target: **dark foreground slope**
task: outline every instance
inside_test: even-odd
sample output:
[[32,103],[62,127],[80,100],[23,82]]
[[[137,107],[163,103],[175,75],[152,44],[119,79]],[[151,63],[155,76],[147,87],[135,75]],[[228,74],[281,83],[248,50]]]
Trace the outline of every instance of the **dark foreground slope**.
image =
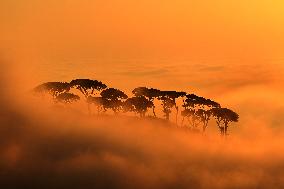
[[41,106],[11,104],[8,100],[2,100],[1,105],[0,130],[0,188],[10,189],[23,188],[59,189],[118,188],[236,188],[283,188],[284,168],[283,162],[284,156],[281,141],[271,137],[254,140],[234,138],[225,141],[216,135],[203,136],[189,133],[173,127],[165,126],[164,122],[146,119],[142,120],[136,118],[108,116],[100,117],[91,117],[71,112],[57,111],[53,109],[45,109]]

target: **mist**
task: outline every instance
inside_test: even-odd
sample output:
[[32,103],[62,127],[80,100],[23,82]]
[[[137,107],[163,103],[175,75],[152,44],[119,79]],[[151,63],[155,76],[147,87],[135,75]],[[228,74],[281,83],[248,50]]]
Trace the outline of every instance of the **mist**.
[[[284,188],[284,107],[283,94],[284,76],[283,2],[279,0],[245,1],[210,0],[198,1],[193,0],[169,1],[156,0],[136,2],[131,0],[112,0],[106,1],[72,0],[66,1],[10,0],[0,2],[0,14],[2,19],[0,26],[0,188],[9,189],[26,188],[30,189],[77,188],[83,189],[94,188],[170,188],[220,189]],[[114,116],[110,113],[104,116],[88,116],[86,103],[76,103],[69,106],[56,106],[47,99],[34,97],[30,91],[41,82],[56,81],[69,81],[76,78],[87,78],[100,80],[113,87],[119,88],[129,95],[134,87],[144,86],[168,90],[186,91],[212,99],[223,105],[236,111],[240,116],[239,122],[229,127],[229,136],[225,139],[220,136],[214,120],[210,121],[206,134],[191,133],[175,127],[166,122],[123,115]]]
[[[1,82],[0,156],[0,188],[282,188],[284,177],[283,128],[272,128],[274,114],[255,114],[242,112],[243,118],[240,123],[235,125],[229,136],[225,139],[220,137],[217,132],[209,132],[205,135],[197,134],[178,129],[165,122],[126,116],[88,116],[84,110],[76,111],[74,107],[54,107],[51,102],[40,99],[36,99],[26,90],[16,90],[31,87],[27,79],[25,83],[17,83],[12,85],[15,74],[6,70],[14,70],[18,74],[17,69],[8,66],[2,69]],[[274,104],[268,103],[266,111],[273,112],[278,101]],[[217,130],[212,123],[210,130]],[[241,108],[245,102],[241,103],[237,101]],[[247,94],[245,90],[241,91]]]

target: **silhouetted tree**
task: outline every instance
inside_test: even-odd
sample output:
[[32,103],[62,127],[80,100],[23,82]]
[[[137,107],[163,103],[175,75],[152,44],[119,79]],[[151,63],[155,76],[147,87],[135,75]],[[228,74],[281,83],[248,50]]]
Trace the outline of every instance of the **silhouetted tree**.
[[210,110],[215,118],[219,129],[222,136],[223,136],[227,135],[228,127],[229,123],[234,122],[238,122],[239,116],[237,113],[227,108],[212,108],[214,109]]
[[200,107],[203,109],[198,109],[196,113],[200,120],[202,124],[202,131],[205,132],[207,127],[208,127],[208,123],[212,115],[212,112],[210,110],[213,108],[219,108],[221,107],[220,104],[216,102],[211,100],[212,99],[206,99],[203,101],[203,105]]
[[187,96],[186,94],[186,98],[184,101],[183,107],[186,109],[182,111],[183,121],[185,117],[186,117],[189,123],[192,128],[196,129],[201,122],[199,115],[197,112],[200,109],[202,109],[203,104],[206,99],[202,97],[200,97],[194,94],[188,94]]
[[72,93],[68,93],[67,92],[59,94],[56,98],[56,101],[61,102],[66,104],[75,102],[76,101],[80,100],[80,97],[79,96]]
[[70,86],[73,87],[75,87],[77,89],[84,95],[86,99],[91,95],[93,95],[97,90],[98,92],[100,91],[107,88],[107,86],[100,81],[87,79],[75,79],[70,82]]
[[144,97],[145,96],[135,96],[137,97],[128,98],[124,103],[124,110],[127,111],[138,113],[140,114],[140,117],[145,117],[145,113],[146,113],[148,108],[152,108],[154,106],[153,102],[152,102]]
[[190,125],[190,128],[197,129],[197,128],[200,123],[201,122],[199,117],[197,113],[196,115],[196,110],[192,109],[186,109],[182,111],[181,114],[183,117],[182,125],[186,117]]
[[213,113],[209,110],[199,109],[195,112],[195,116],[199,119],[200,123],[202,123],[202,130],[203,134],[205,132],[207,127],[208,127],[208,123],[212,114]]
[[68,92],[70,90],[70,86],[69,83],[65,82],[46,82],[34,88],[34,92],[39,93],[50,93],[48,94],[52,95],[53,99],[56,99],[57,96],[62,93]]
[[[159,97],[160,95],[160,90],[152,88],[142,87],[137,87],[139,88],[135,88],[132,92],[136,97],[140,96],[144,96],[146,98],[154,104],[154,99]],[[156,118],[155,108],[155,105],[152,108],[153,114]]]
[[85,97],[86,100],[88,104],[88,108],[89,114],[91,114],[90,105],[88,102],[88,97],[95,94],[96,91],[99,92],[102,90],[107,88],[107,86],[100,81],[87,79],[75,79],[70,82],[70,86],[73,87],[74,87],[80,91]]
[[196,128],[198,127],[201,122],[202,124],[202,131],[205,132],[206,128],[207,128],[210,117],[212,114],[212,112],[210,110],[213,108],[219,108],[220,106],[220,104],[209,99],[207,99],[203,97],[198,96],[194,94],[189,94],[187,95],[186,96],[186,100],[185,98],[183,107],[186,109],[182,112],[182,116],[185,117],[187,117],[191,127]]
[[[111,109],[116,114],[121,110],[134,112],[140,115],[140,117],[144,117],[148,109],[152,108],[154,117],[156,117],[154,100],[157,99],[162,102],[163,111],[165,119],[169,120],[173,108],[176,108],[176,125],[179,111],[177,103],[177,99],[181,97],[186,97],[183,101],[183,105],[184,109],[181,113],[183,118],[182,122],[182,126],[185,118],[188,120],[190,128],[196,130],[202,123],[202,130],[204,133],[208,125],[208,123],[211,117],[215,118],[222,136],[227,135],[230,122],[238,122],[239,115],[231,110],[226,108],[221,108],[220,104],[212,100],[192,94],[186,94],[185,92],[169,91],[162,91],[153,88],[141,87],[135,88],[132,92],[135,96],[128,99],[128,96],[121,90],[113,88],[107,88],[107,86],[100,81],[87,79],[74,79],[70,83],[62,82],[47,82],[38,86],[33,89],[34,92],[43,94],[47,93],[51,95],[54,101],[67,104],[80,100],[79,96],[68,92],[73,87],[78,89],[84,96],[88,105],[88,109],[90,114],[90,104],[97,106],[98,114],[102,111],[107,111],[107,109]],[[101,97],[94,96],[100,92]]]
[[169,91],[161,91],[160,90],[158,99],[162,101],[163,111],[165,115],[166,120],[169,120],[170,113],[172,112],[171,108],[175,107],[176,111],[176,124],[177,124],[178,106],[177,107],[176,100],[177,98],[185,96],[186,94],[185,92]]
[[105,110],[108,109],[112,109],[115,114],[116,114],[121,110],[123,106],[123,101],[121,101],[128,98],[128,97],[124,92],[118,89],[112,88],[108,88],[101,92],[102,102],[103,100],[103,106]]
[[100,114],[100,113],[103,109],[103,98],[101,97],[97,97],[89,96],[87,100],[88,103],[90,104],[94,104],[97,108],[97,113]]

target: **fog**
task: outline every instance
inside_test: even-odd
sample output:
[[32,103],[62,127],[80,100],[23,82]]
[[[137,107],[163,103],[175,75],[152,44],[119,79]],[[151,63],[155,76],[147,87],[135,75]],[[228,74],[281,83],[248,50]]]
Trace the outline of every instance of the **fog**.
[[[1,86],[0,149],[0,188],[125,188],[283,188],[284,174],[283,132],[281,127],[273,128],[274,109],[281,106],[277,100],[271,105],[272,101],[262,104],[265,110],[241,111],[241,122],[234,125],[229,137],[225,139],[220,137],[217,132],[210,132],[217,129],[213,123],[206,135],[196,134],[175,128],[164,122],[125,116],[88,116],[84,110],[77,111],[75,106],[65,107],[55,107],[50,102],[32,97],[27,90],[18,90],[32,86],[28,78],[24,83],[16,82],[18,77],[19,70],[10,66],[2,67]],[[240,91],[237,96],[244,98],[252,89]],[[246,101],[240,100],[235,102],[242,109]],[[227,98],[227,102],[232,102],[232,99]],[[260,113],[267,110],[268,114]],[[282,124],[281,119],[277,125]],[[250,102],[252,108],[253,101]]]
[[[91,0],[46,1],[30,0],[1,1],[0,46],[0,188],[9,189],[26,188],[30,189],[115,188],[193,188],[197,189],[218,188],[283,188],[284,178],[284,129],[284,108],[283,93],[284,79],[283,0],[252,0],[248,1],[206,0],[202,1],[190,0],[171,1],[167,0],[146,0],[138,2],[131,0],[111,0],[105,1]],[[65,107],[56,106],[49,100],[32,96],[31,89],[42,82],[53,81],[69,81],[76,78],[87,78],[100,80],[111,87],[119,88],[129,94],[134,87],[145,86],[168,90],[185,91],[212,99],[237,112],[240,116],[240,121],[229,128],[229,136],[225,139],[220,137],[216,126],[212,119],[205,135],[190,133],[164,122],[124,115],[88,116],[85,101]]]

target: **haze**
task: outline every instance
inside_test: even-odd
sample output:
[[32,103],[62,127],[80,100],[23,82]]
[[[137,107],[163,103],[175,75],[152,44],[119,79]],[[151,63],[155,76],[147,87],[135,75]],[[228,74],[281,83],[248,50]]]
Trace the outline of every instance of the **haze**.
[[[103,160],[96,156],[97,148],[92,149],[89,155],[86,146],[96,144],[110,155],[102,155],[104,164],[100,168],[117,179],[114,186],[135,186],[148,181],[151,187],[170,187],[181,183],[181,188],[186,188],[191,185],[197,188],[231,188],[236,186],[251,188],[273,187],[280,188],[283,175],[281,164],[283,157],[281,150],[283,145],[284,107],[283,94],[284,76],[284,24],[284,2],[280,0],[180,0],[176,1],[164,0],[145,0],[141,1],[125,0],[50,0],[46,1],[36,0],[1,0],[0,5],[0,38],[1,110],[3,114],[1,124],[3,133],[1,151],[5,155],[1,156],[1,165],[11,163],[11,167],[4,167],[9,179],[2,179],[6,183],[16,177],[13,173],[15,167],[20,167],[22,171],[28,169],[32,159],[38,160],[37,164],[53,164],[55,159],[40,159],[43,153],[37,149],[48,146],[52,149],[63,135],[70,144],[71,148],[66,147],[68,152],[80,152],[82,156],[75,155],[74,162],[69,162],[70,153],[63,156],[62,162],[71,166],[74,174],[69,175],[63,170],[61,182],[80,175],[76,166],[86,162],[84,170],[88,170],[89,162],[95,159],[99,162]],[[125,122],[118,124],[118,128],[123,128],[129,133],[125,139],[118,137],[122,132],[111,128],[116,120],[102,120],[103,124],[106,128],[101,131],[100,122],[91,122],[89,118],[71,114],[79,119],[83,131],[74,139],[73,137],[77,131],[70,122],[60,118],[40,124],[41,120],[49,120],[50,115],[59,113],[50,111],[47,105],[42,107],[42,112],[37,112],[37,107],[27,94],[34,86],[47,81],[69,81],[76,78],[98,79],[113,87],[119,88],[129,94],[134,87],[143,86],[153,87],[165,90],[181,90],[211,98],[239,113],[241,121],[234,126],[230,137],[232,141],[224,150],[219,145],[219,136],[211,136],[216,142],[206,149],[207,143],[198,138],[193,142],[182,133],[170,131],[173,141],[162,144],[167,138],[169,131],[163,129],[156,131],[162,135],[158,137],[151,132],[156,129],[153,123],[138,123],[126,120],[132,126],[150,125],[151,134],[147,129],[136,130],[132,128],[125,128]],[[137,180],[129,185],[121,182],[120,173],[127,171],[128,158],[134,156],[133,166],[150,159],[149,166],[137,170],[132,167]],[[57,131],[59,121],[64,131],[60,130],[63,134],[50,137],[56,142],[47,145],[39,138],[44,130],[50,135]],[[88,133],[90,124],[94,129],[94,135],[102,138],[85,141],[83,150],[72,143],[78,143]],[[134,141],[133,136],[140,136],[145,134],[139,153],[131,150],[124,153],[124,149],[135,148],[130,143]],[[173,159],[168,158],[160,164],[158,158],[174,152],[174,158],[181,158],[182,163],[177,165]],[[220,163],[214,167],[211,158],[218,159],[217,151],[228,159],[224,164]],[[201,169],[202,177],[195,175],[190,181],[185,178],[185,172],[191,175],[192,165],[194,170]],[[199,154],[211,153],[204,161],[211,165],[210,170],[198,160]],[[117,173],[109,172],[109,161],[117,163],[121,168]],[[23,129],[19,132],[14,132],[21,125],[29,126],[43,125],[33,131]],[[155,173],[162,175],[162,181],[146,175],[154,168],[159,170]],[[40,143],[34,148],[25,148],[32,144],[21,136],[31,136],[32,140]],[[231,172],[237,178],[233,183],[225,182],[222,177],[228,178]],[[147,140],[157,137],[157,146],[153,149]],[[15,150],[32,152],[23,156],[13,155]],[[214,169],[223,171],[216,178],[209,176]],[[166,148],[174,142],[180,144],[182,149]],[[170,164],[169,175],[161,174],[166,164]],[[114,141],[96,133],[100,132],[115,137]],[[188,165],[189,169],[181,173],[180,164]],[[64,128],[71,128],[70,136],[66,134]],[[98,165],[92,165],[91,173],[96,170]],[[201,152],[196,149],[195,144],[201,145]],[[230,166],[238,161],[236,170]],[[193,153],[182,153],[189,148]],[[108,147],[113,143],[119,143],[118,146]],[[48,157],[56,152],[46,152]],[[5,128],[9,125],[13,125],[12,130]],[[182,179],[177,178],[177,174],[181,174]],[[71,115],[65,112],[64,118]],[[236,149],[232,156],[232,148]],[[25,183],[31,180],[27,177]],[[249,171],[243,167],[250,167]],[[199,182],[204,179],[209,181]]]

